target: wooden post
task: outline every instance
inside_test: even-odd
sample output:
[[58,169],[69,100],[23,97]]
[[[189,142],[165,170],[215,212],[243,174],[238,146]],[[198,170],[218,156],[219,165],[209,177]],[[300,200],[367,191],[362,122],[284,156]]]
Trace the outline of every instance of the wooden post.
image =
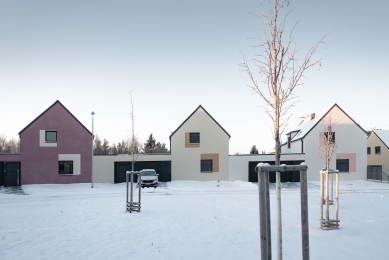
[[128,210],[128,187],[129,185],[128,172],[126,172],[126,213]]
[[302,259],[304,260],[308,260],[310,259],[309,250],[309,234],[308,213],[308,198],[307,177],[307,170],[300,170],[300,186],[301,208],[301,217],[302,239]]
[[328,225],[329,219],[329,177],[328,170],[327,168],[325,175],[326,173],[326,221]]
[[323,206],[324,188],[323,175],[323,171],[320,171],[320,197],[321,213],[320,218],[322,221],[323,217]]
[[270,204],[269,185],[269,171],[266,171],[262,173],[264,176],[265,185],[266,203],[267,221],[266,226],[267,224],[267,238],[268,236],[267,243],[268,243],[267,248],[267,259],[272,259],[271,240],[271,225],[270,208]]
[[339,214],[338,216],[339,212],[339,172],[337,172],[336,175],[336,223],[338,226],[339,229]]
[[260,219],[260,228],[261,250],[261,260],[267,260],[268,254],[268,250],[269,250],[268,246],[267,227],[267,220],[266,199],[266,191],[264,177],[264,173],[260,167],[258,170],[258,181],[259,197]]

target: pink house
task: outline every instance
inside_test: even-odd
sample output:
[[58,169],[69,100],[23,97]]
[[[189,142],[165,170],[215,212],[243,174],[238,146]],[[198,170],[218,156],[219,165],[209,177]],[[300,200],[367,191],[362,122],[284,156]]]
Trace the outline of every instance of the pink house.
[[91,182],[92,162],[92,133],[58,100],[48,108],[21,131],[19,131],[21,152],[20,155],[20,180],[19,185],[30,184],[53,184],[84,183]]

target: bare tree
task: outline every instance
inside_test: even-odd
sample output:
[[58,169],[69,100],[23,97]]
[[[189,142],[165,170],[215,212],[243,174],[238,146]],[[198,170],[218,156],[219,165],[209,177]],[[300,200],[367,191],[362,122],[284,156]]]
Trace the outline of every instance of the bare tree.
[[94,141],[94,155],[99,155],[103,154],[102,151],[101,141],[96,133]]
[[[337,120],[333,120],[330,114],[329,113],[327,120],[323,124],[324,132],[320,133],[320,137],[318,143],[317,142],[318,150],[318,154],[322,161],[325,167],[325,171],[330,169],[330,161],[338,146],[340,141],[336,140],[335,129],[336,126],[338,122]],[[331,196],[329,202],[331,205],[333,202],[333,174],[331,174],[331,193],[330,191]],[[339,135],[338,138],[339,140]]]
[[[286,21],[290,12],[282,16],[281,11],[284,8],[289,6],[289,0],[274,0],[273,10],[259,15],[254,14],[260,21],[263,32],[263,36],[258,38],[259,42],[257,46],[260,51],[252,61],[255,68],[255,73],[251,68],[244,54],[242,66],[249,76],[251,84],[248,86],[263,99],[265,103],[265,113],[270,117],[273,122],[273,135],[275,142],[275,164],[280,166],[281,148],[281,136],[286,126],[291,115],[288,116],[289,109],[297,103],[296,97],[293,93],[294,89],[299,85],[305,71],[309,68],[315,65],[321,65],[320,60],[312,61],[311,59],[328,34],[323,37],[312,46],[301,60],[297,59],[297,50],[294,41],[294,30],[297,24],[296,22],[288,29],[289,26]],[[280,172],[276,172],[277,221],[277,258],[282,260],[282,236],[281,213],[281,201]],[[256,74],[260,78],[260,82],[257,81]]]
[[103,155],[107,155],[110,154],[111,147],[109,145],[109,141],[105,138],[104,137],[103,142],[101,146],[102,152]]
[[324,165],[326,170],[329,170],[330,164],[331,159],[336,150],[340,141],[336,142],[335,133],[335,128],[337,124],[337,121],[332,119],[331,115],[328,115],[327,121],[322,123],[323,125],[324,132],[320,134],[320,136],[319,140],[317,144],[318,148],[318,154],[322,161]]
[[135,137],[134,124],[134,112],[133,105],[132,92],[130,92],[130,99],[131,103],[130,112],[132,126],[131,131],[131,135],[129,145],[129,155],[131,156],[132,164],[132,171],[134,171],[134,166],[139,154],[141,150],[141,145]]

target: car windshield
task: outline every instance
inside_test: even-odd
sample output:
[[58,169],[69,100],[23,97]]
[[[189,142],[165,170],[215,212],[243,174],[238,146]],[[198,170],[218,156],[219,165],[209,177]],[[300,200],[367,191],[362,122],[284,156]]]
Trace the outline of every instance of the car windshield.
[[154,171],[142,171],[142,176],[156,176],[156,172]]

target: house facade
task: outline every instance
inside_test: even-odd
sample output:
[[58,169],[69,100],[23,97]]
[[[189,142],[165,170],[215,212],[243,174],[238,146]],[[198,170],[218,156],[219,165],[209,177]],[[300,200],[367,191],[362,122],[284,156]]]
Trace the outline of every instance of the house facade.
[[[210,114],[200,105],[195,110],[170,136],[170,154],[139,154],[135,164],[135,170],[139,170],[147,168],[155,169],[159,176],[160,181],[185,180],[196,180],[200,181],[221,180],[229,180],[229,140],[230,136]],[[131,169],[131,158],[127,155],[108,155],[106,156],[94,156],[94,174],[96,182],[103,182],[118,183],[125,181],[125,172]]]
[[330,169],[337,169],[341,172],[340,175],[341,180],[359,180],[366,179],[367,154],[366,156],[367,132],[358,124],[336,104],[327,109],[319,113],[314,113],[306,117],[301,119],[300,123],[297,128],[287,134],[283,139],[281,150],[281,154],[295,154],[299,153],[304,155],[303,158],[309,167],[308,174],[308,181],[320,180],[319,170],[326,167],[320,156],[318,145],[327,134],[325,127],[331,122],[334,126],[333,133],[333,143],[336,147],[330,162]]
[[370,174],[370,179],[378,179],[387,180],[387,176],[389,176],[389,146],[388,148],[389,140],[389,130],[373,130],[369,136],[367,140],[367,159],[368,175]]
[[[61,102],[57,101],[35,119],[19,133],[21,149],[21,154],[0,154],[0,185],[46,184],[87,183],[92,182],[92,160],[93,162],[93,179],[95,183],[120,183],[125,181],[125,172],[132,169],[131,157],[127,155],[96,155],[92,157],[92,134]],[[139,154],[134,166],[136,171],[144,169],[155,169],[161,182],[180,180],[215,181],[233,181],[237,180],[254,182],[258,180],[255,166],[260,162],[274,164],[275,154],[239,155],[229,155],[229,143],[230,135],[200,104],[170,136],[170,153],[158,154]],[[325,166],[318,153],[318,144],[327,133],[324,127],[332,119],[335,123],[333,142],[337,146],[330,163],[330,168],[339,169],[341,180],[365,180],[368,155],[370,166],[380,166],[383,171],[389,171],[389,167],[385,163],[386,153],[389,157],[389,151],[380,132],[376,131],[368,138],[372,153],[379,148],[380,154],[366,154],[367,134],[357,123],[336,104],[322,112],[302,118],[298,127],[284,136],[281,148],[281,164],[298,165],[303,162],[308,163],[308,181],[319,180],[319,171]],[[282,182],[299,182],[299,172],[283,172],[280,177]],[[270,181],[275,181],[275,174],[270,173]]]
[[[20,154],[14,155],[0,155],[0,162],[4,162],[3,165],[4,170],[3,181],[7,182],[6,186],[33,184],[52,184],[85,183],[91,181],[92,165],[92,134],[60,101],[56,101],[47,109],[36,118],[19,133],[20,139]],[[8,166],[9,164],[9,173],[6,171]]]

